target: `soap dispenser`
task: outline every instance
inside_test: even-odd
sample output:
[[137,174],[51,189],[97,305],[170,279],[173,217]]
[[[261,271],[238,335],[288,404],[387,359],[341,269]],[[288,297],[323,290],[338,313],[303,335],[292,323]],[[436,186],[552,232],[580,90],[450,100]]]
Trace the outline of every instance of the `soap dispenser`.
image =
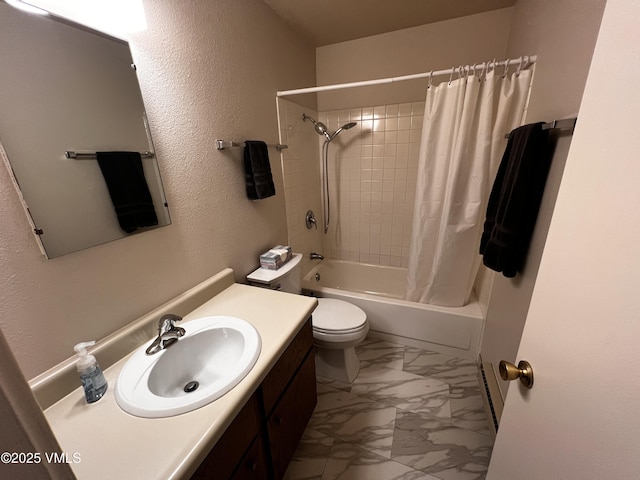
[[87,403],[93,403],[97,401],[103,396],[107,389],[108,384],[95,357],[87,353],[87,348],[95,344],[95,341],[78,343],[74,348],[79,357],[77,361],[76,366],[80,376]]

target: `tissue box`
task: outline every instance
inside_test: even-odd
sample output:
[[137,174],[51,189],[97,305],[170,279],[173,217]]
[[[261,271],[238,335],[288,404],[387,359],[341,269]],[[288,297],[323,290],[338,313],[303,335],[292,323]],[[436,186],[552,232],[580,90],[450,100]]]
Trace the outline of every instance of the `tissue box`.
[[277,245],[268,251],[260,255],[260,264],[262,268],[274,270],[278,269],[288,261],[289,261],[292,255],[291,247],[287,246]]

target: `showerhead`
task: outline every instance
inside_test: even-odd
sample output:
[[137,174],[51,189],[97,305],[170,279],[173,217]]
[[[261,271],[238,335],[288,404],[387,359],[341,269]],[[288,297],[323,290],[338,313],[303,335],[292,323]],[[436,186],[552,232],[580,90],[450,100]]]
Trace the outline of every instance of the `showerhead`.
[[314,126],[316,132],[321,135],[324,135],[327,140],[327,141],[331,141],[331,137],[328,132],[327,129],[326,125],[321,122],[317,121],[310,116],[309,116],[304,113],[303,113],[302,117],[304,121],[308,120],[312,122]]
[[357,125],[357,122],[350,122],[346,124],[337,129],[334,133],[329,136],[328,141],[332,140],[339,134],[344,130],[346,130],[352,128]]
[[325,124],[316,120],[310,116],[303,113],[302,117],[304,121],[308,120],[312,122],[317,133],[324,136],[327,142],[331,142],[335,137],[343,131],[352,128],[358,124],[355,122],[350,122],[344,125],[339,128],[332,134],[328,134],[327,128]]

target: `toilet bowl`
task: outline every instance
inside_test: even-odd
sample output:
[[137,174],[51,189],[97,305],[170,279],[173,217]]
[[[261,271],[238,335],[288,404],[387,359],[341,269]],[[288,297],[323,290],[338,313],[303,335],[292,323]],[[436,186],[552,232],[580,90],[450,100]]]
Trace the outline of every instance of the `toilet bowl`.
[[[368,333],[369,327],[365,312],[358,307],[343,300],[327,298],[318,298],[318,305],[312,313],[313,342],[316,347],[316,371],[319,376],[350,383],[356,378],[359,372],[360,363],[355,350],[356,346],[362,342]],[[303,255],[295,253],[290,261],[277,270],[271,270],[260,268],[248,275],[247,279],[251,285],[283,291],[288,293],[301,294],[301,281],[300,262]]]
[[350,383],[357,377],[360,367],[360,363],[354,348],[363,341],[369,330],[365,312],[357,306],[342,300],[327,298],[318,298],[318,305],[312,314],[313,334],[316,347],[316,370],[318,375]]

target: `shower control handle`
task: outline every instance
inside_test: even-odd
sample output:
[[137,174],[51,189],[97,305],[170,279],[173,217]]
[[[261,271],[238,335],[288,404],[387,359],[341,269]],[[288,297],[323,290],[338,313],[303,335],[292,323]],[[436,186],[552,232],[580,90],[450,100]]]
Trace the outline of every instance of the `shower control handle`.
[[311,229],[313,225],[317,230],[317,223],[315,218],[314,213],[311,209],[306,212],[305,223],[307,229]]

